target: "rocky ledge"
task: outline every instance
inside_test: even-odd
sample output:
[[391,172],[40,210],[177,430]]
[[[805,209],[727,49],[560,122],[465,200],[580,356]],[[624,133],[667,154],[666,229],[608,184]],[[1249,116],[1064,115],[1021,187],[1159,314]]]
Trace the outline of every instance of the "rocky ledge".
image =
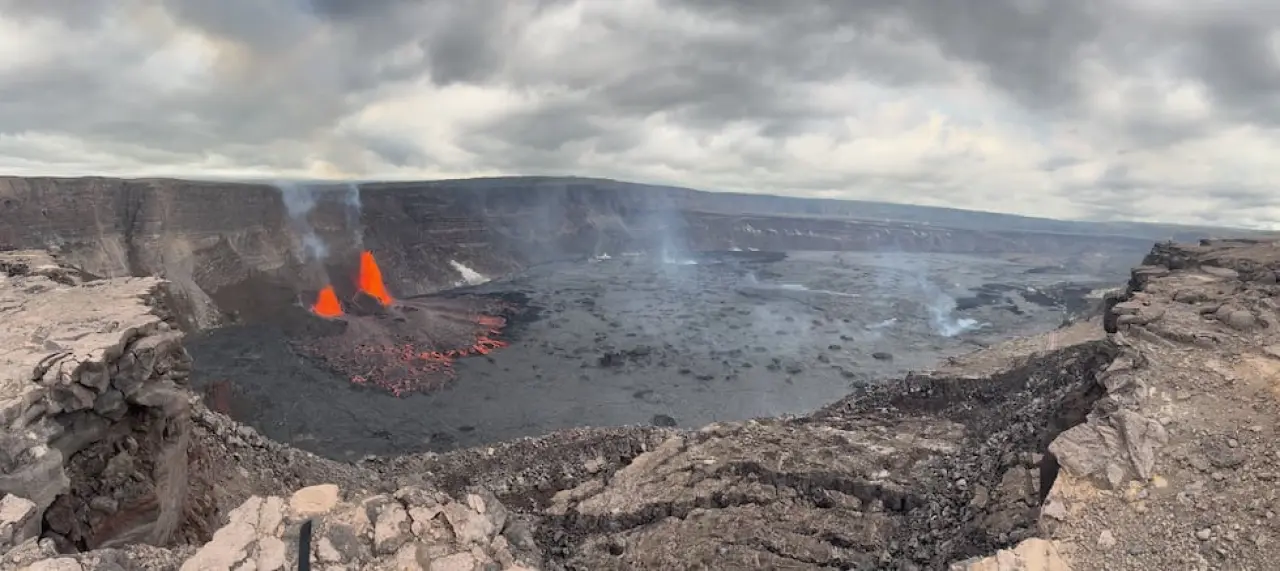
[[192,366],[177,331],[156,310],[161,281],[151,278],[88,281],[39,252],[15,252],[0,258],[0,424],[0,490],[6,494],[3,505],[7,527],[0,527],[0,549],[46,529],[45,536],[63,549],[88,549],[132,542],[167,543],[191,520],[214,515],[181,501],[187,492],[189,394],[181,388]]
[[1207,241],[1197,245],[1158,244],[1100,316],[1039,337],[1017,340],[954,360],[941,369],[863,389],[809,416],[715,424],[693,432],[650,428],[583,429],[448,454],[365,459],[357,465],[336,464],[270,441],[207,408],[182,385],[188,362],[174,329],[166,327],[164,283],[147,278],[89,280],[37,253],[0,255],[0,321],[6,324],[0,400],[6,430],[0,456],[0,569],[293,569],[308,528],[310,561],[316,569],[970,569],[1264,569],[1280,558],[1280,445],[1275,444],[1280,407],[1280,242]]

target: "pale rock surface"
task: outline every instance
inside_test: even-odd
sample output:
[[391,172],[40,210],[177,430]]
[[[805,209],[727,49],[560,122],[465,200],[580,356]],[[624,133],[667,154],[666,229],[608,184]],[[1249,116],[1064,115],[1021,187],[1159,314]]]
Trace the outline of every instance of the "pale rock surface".
[[69,557],[59,557],[40,561],[24,567],[22,571],[84,571],[83,566],[76,559]]
[[181,564],[181,571],[222,571],[246,567],[262,571],[296,568],[298,533],[303,521],[313,520],[312,561],[314,568],[402,569],[406,570],[429,569],[536,569],[537,562],[517,562],[499,528],[474,507],[483,506],[488,514],[506,510],[492,496],[481,501],[481,495],[471,494],[459,500],[417,488],[404,488],[392,495],[375,495],[351,501],[340,501],[341,490],[330,484],[301,489],[287,501],[277,497],[252,497],[230,513],[229,522],[215,533],[214,538]]
[[953,564],[950,571],[1071,571],[1071,567],[1062,559],[1056,547],[1052,542],[1037,538],[1025,540],[1012,549],[1000,550],[994,555],[974,561]]
[[11,494],[6,494],[0,500],[0,554],[38,533],[39,521],[37,517],[38,509],[35,503],[27,499]]
[[185,517],[201,512],[182,503],[191,485],[187,468],[189,393],[183,388],[192,363],[181,343],[181,335],[166,318],[164,281],[154,278],[87,279],[75,270],[61,266],[44,252],[0,251],[0,401],[0,492],[34,503],[35,516],[0,539],[15,545],[32,538],[43,518],[57,541],[105,547],[124,542],[163,544],[171,540]]
[[1041,535],[1056,544],[1062,560],[1073,569],[1270,569],[1280,560],[1280,436],[1280,351],[1272,350],[1280,341],[1280,243],[1263,240],[1203,240],[1199,245],[1159,244],[1133,272],[1130,286],[1106,318],[1110,338],[1123,352],[1097,379],[1107,392],[1084,422],[1064,432],[1048,446],[1062,467],[1041,513]]
[[331,484],[321,484],[300,489],[291,496],[289,501],[292,512],[300,516],[306,516],[326,513],[336,506],[340,499],[338,486]]

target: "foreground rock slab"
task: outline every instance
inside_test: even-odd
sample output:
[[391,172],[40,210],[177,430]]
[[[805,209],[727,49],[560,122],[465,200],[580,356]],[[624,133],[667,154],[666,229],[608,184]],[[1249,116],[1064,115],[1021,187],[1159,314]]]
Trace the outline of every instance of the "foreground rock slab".
[[519,550],[504,536],[508,515],[505,507],[490,494],[469,494],[456,501],[449,496],[416,488],[404,488],[392,494],[382,494],[344,502],[336,486],[325,485],[301,489],[290,498],[254,496],[229,514],[229,521],[212,539],[181,564],[181,571],[215,571],[245,568],[267,571],[297,568],[299,531],[302,521],[313,521],[310,561],[315,569],[398,569],[467,570],[496,569],[511,570],[532,569],[534,564],[520,560]]
[[0,254],[0,403],[0,489],[6,527],[13,527],[0,542],[19,546],[44,528],[60,547],[94,548],[136,542],[163,544],[171,540],[185,521],[207,515],[185,501],[191,482],[187,476],[189,394],[183,387],[192,362],[181,345],[181,336],[163,316],[161,279],[86,280],[73,270],[60,266],[42,252],[8,252]]

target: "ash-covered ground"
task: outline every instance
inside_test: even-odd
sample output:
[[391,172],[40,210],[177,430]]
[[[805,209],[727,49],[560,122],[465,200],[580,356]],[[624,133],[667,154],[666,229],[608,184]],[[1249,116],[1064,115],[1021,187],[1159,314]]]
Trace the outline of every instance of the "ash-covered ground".
[[507,299],[527,298],[528,308],[502,331],[508,348],[455,361],[456,379],[438,391],[397,397],[377,388],[357,385],[293,350],[299,328],[258,325],[228,327],[189,338],[186,346],[196,361],[193,381],[199,389],[219,384],[219,398],[232,415],[273,438],[334,459],[353,459],[368,454],[399,454],[478,445],[572,427],[641,424],[694,427],[714,421],[807,412],[845,396],[852,385],[932,367],[947,358],[1008,338],[1055,329],[1067,314],[1087,309],[1089,291],[1119,283],[1117,276],[1089,275],[1058,267],[1031,266],[993,258],[929,254],[723,252],[687,257],[626,256],[539,266],[514,276],[467,289],[465,293]]

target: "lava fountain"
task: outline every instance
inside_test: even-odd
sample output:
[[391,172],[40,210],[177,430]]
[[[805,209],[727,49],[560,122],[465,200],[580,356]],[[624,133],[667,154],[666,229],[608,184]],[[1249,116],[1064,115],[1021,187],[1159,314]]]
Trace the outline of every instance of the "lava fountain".
[[327,368],[347,377],[355,384],[376,387],[398,396],[437,389],[456,377],[453,364],[456,359],[489,353],[507,345],[500,338],[508,318],[517,308],[508,302],[478,295],[447,296],[421,296],[398,300],[389,293],[372,252],[363,251],[355,280],[356,292],[346,303],[340,301],[333,287],[328,285],[321,289],[311,309],[314,315],[341,323],[340,333],[295,342],[294,347],[300,353],[314,359]]
[[342,316],[344,313],[335,291],[331,285],[326,285],[319,293],[316,301],[311,308],[316,315],[326,318],[334,318]]
[[384,306],[390,306],[393,300],[385,286],[380,269],[371,251],[366,250],[361,252],[358,279],[358,285],[359,291],[364,293],[375,299]]

